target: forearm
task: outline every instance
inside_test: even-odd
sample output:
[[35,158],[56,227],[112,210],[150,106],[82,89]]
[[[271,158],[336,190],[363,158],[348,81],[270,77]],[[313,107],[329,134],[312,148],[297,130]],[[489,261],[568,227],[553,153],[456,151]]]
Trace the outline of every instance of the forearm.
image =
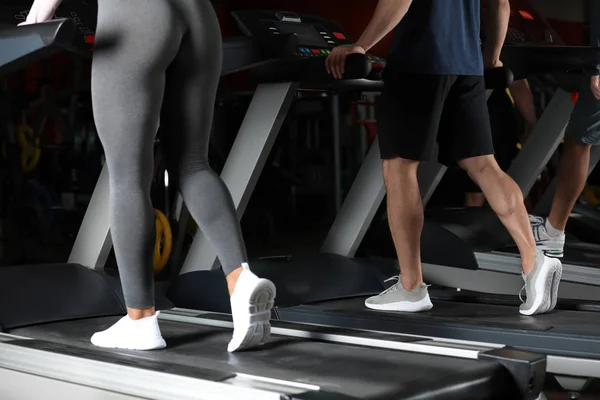
[[508,0],[488,0],[486,16],[487,21],[484,48],[484,61],[488,64],[494,65],[499,60],[503,45],[506,37],[510,15],[510,5]]
[[357,44],[367,51],[373,47],[398,25],[410,7],[412,0],[379,0],[372,18],[370,22],[358,41]]
[[537,117],[533,98],[528,81],[525,79],[513,82],[510,89],[515,103],[515,106],[529,125],[534,125],[537,121]]

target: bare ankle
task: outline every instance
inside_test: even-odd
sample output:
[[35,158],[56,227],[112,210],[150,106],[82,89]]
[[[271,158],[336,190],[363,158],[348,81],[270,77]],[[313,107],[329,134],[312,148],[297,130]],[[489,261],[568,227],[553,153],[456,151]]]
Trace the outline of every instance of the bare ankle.
[[154,316],[156,312],[155,307],[150,307],[152,308],[139,309],[131,308],[127,308],[127,312],[130,319],[134,320],[138,320],[149,317]]
[[422,278],[420,277],[405,277],[403,274],[401,277],[401,283],[404,289],[408,291],[413,291],[419,288],[419,287],[423,282]]
[[226,276],[227,284],[230,297],[231,297],[233,293],[240,275],[243,271],[243,267],[240,266],[240,267],[236,269]]

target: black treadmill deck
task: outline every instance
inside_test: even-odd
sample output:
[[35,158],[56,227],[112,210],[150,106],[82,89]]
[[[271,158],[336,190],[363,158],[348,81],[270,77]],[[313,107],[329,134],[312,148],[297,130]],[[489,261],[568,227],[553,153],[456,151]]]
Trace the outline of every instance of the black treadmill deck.
[[419,335],[488,343],[496,343],[514,347],[522,350],[551,355],[600,359],[600,319],[595,312],[557,310],[551,313],[535,316],[526,316],[520,315],[516,306],[502,306],[487,304],[465,303],[453,301],[433,300],[434,308],[428,312],[411,314],[376,311],[368,309],[364,306],[364,297],[322,302],[316,304],[277,309],[280,320],[343,327],[353,329],[365,329],[414,335]]
[[231,335],[231,330],[198,325],[167,321],[161,321],[161,328],[168,345],[167,349],[159,351],[140,352],[94,348],[88,340],[95,331],[104,329],[114,323],[117,318],[100,318],[57,323],[18,329],[10,333],[18,335],[76,347],[89,351],[93,349],[118,356],[129,356],[129,364],[156,362],[177,367],[179,373],[186,367],[193,369],[205,367],[217,370],[256,375],[319,386],[325,392],[342,394],[357,398],[380,399],[405,398],[449,398],[450,393],[465,398],[477,393],[477,398],[487,398],[511,385],[506,371],[497,363],[454,358],[338,344],[283,337],[273,337],[272,341],[260,350],[233,354],[227,353],[226,347]]

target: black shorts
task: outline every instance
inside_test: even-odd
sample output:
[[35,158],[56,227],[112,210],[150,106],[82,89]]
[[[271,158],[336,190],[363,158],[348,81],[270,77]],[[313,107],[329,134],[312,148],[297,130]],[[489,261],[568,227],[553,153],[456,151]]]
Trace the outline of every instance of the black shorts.
[[379,101],[377,114],[379,143],[382,159],[402,158],[411,160],[424,161],[432,160],[435,154],[436,142],[439,144],[438,161],[445,165],[450,165],[462,159],[494,153],[490,124],[486,101],[486,94],[483,76],[428,75],[401,73],[387,78]]

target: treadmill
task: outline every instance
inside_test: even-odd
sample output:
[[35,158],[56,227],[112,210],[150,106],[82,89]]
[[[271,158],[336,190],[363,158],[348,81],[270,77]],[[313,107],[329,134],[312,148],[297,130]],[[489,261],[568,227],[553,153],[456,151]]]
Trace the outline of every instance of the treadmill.
[[[66,264],[0,267],[0,397],[6,400],[84,398],[125,399],[376,399],[519,398],[534,399],[540,394],[544,380],[547,357],[500,346],[470,345],[409,335],[381,334],[343,329],[327,329],[294,323],[274,322],[272,331],[274,338],[259,351],[230,354],[225,351],[232,330],[230,315],[190,310],[174,310],[161,316],[160,325],[169,347],[162,351],[139,352],[95,348],[88,342],[91,334],[112,324],[125,312],[119,281],[93,264],[74,263],[74,256],[87,260],[80,248]],[[0,29],[0,75],[10,72],[60,51],[70,50],[80,41],[74,20],[62,19],[41,24]],[[258,46],[248,38],[236,42],[231,53],[225,44],[224,57],[252,54],[247,63],[255,66],[263,58]],[[97,189],[85,217],[98,213],[99,196],[107,191]],[[82,226],[75,246],[93,243],[89,231]],[[158,293],[157,305],[161,309],[172,308],[170,302]],[[240,69],[241,60],[235,59],[235,65]],[[242,51],[244,41],[249,45]],[[91,251],[102,246],[91,246]]]
[[[385,194],[376,141],[372,146],[356,179],[321,250],[321,260],[329,257],[328,263],[309,257],[295,260],[252,260],[253,270],[261,276],[273,280],[279,289],[274,318],[280,320],[346,328],[419,335],[464,342],[514,346],[521,349],[548,355],[547,372],[562,377],[600,378],[600,324],[595,304],[573,304],[567,309],[536,317],[521,316],[518,312],[519,301],[514,296],[506,298],[506,294],[517,295],[523,284],[519,271],[495,266],[489,267],[478,263],[474,252],[456,235],[446,229],[430,230],[430,235],[422,240],[439,240],[439,235],[448,239],[444,247],[428,253],[429,258],[444,254],[462,254],[464,259],[454,265],[427,263],[423,265],[426,281],[440,287],[431,291],[435,306],[430,312],[415,314],[389,313],[365,309],[364,298],[385,289],[384,279],[397,274],[397,262],[377,259],[357,259],[355,254]],[[537,46],[521,44],[505,47],[503,58],[518,79],[534,72],[561,72],[570,75],[598,61],[597,49],[562,46]],[[181,274],[169,293],[176,306],[186,308],[207,308],[226,313],[229,306],[222,272],[209,269]],[[559,89],[520,155],[522,161],[513,164],[525,163],[537,157],[533,148],[546,139],[558,145],[560,139],[548,137],[548,130],[563,130],[572,108],[571,95]],[[435,163],[425,163],[418,172],[425,202],[445,172]],[[594,296],[595,288],[582,283],[587,277],[580,277],[578,283],[570,282],[566,272],[562,288],[577,297]],[[536,176],[524,172],[517,180],[522,187],[533,185]],[[488,291],[487,297],[475,296],[467,289]],[[512,24],[512,35],[519,35],[518,24]],[[576,390],[576,386],[562,380],[563,386]],[[200,265],[199,258],[192,258],[192,264]],[[178,296],[176,292],[186,292],[184,296]],[[187,258],[196,256],[191,251]]]
[[[496,232],[504,232],[491,210],[459,210],[448,213],[429,212],[422,235],[423,270],[425,281],[439,287],[431,291],[435,307],[431,312],[415,315],[402,315],[365,310],[363,298],[334,300],[277,311],[282,319],[372,329],[505,344],[548,354],[548,372],[555,374],[598,378],[600,373],[600,353],[593,353],[599,346],[598,304],[600,295],[597,264],[578,265],[564,264],[560,296],[571,301],[561,301],[558,307],[564,309],[547,315],[530,318],[521,317],[516,309],[520,303],[516,297],[522,286],[520,261],[515,255],[498,254],[492,246],[503,240]],[[516,44],[504,46],[502,59],[518,79],[537,73],[561,72],[568,79],[563,88],[558,90],[531,136],[513,163],[509,172],[525,193],[529,191],[551,155],[538,151],[542,147],[557,148],[573,107],[569,88],[574,74],[598,63],[600,53],[598,49],[562,46],[540,46]],[[373,164],[363,166],[364,176],[356,181],[324,245],[325,251],[350,256],[354,255],[384,195],[380,166]],[[418,174],[425,203],[445,173],[443,166],[425,163]],[[392,260],[393,271],[397,274],[397,263]],[[396,258],[391,246],[387,255]],[[483,229],[491,226],[489,232]]]

